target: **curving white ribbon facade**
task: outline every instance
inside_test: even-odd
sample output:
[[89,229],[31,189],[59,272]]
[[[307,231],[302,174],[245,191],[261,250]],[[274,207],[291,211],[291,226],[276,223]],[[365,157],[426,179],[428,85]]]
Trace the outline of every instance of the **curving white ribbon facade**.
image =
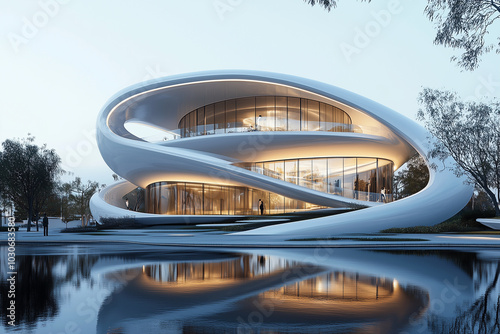
[[[363,161],[374,161],[375,166],[387,162],[396,170],[416,153],[424,157],[429,166],[434,163],[441,167],[441,162],[429,161],[426,157],[429,134],[424,128],[402,115],[373,101],[334,86],[306,79],[274,73],[247,71],[216,71],[179,75],[146,82],[127,88],[111,98],[100,113],[97,123],[97,142],[102,155],[109,167],[126,180],[115,183],[93,196],[90,203],[93,216],[98,220],[107,217],[133,217],[144,224],[179,223],[180,218],[192,222],[221,219],[221,215],[206,214],[206,204],[201,203],[202,211],[185,211],[181,214],[160,214],[131,211],[126,208],[124,196],[137,187],[149,189],[159,186],[158,196],[169,197],[170,204],[175,206],[177,198],[162,192],[169,187],[176,187],[178,197],[180,184],[207,191],[213,186],[223,186],[224,191],[232,194],[242,189],[274,198],[306,207],[365,207],[363,209],[326,217],[276,225],[244,232],[248,234],[286,234],[319,235],[353,232],[374,232],[385,228],[435,224],[449,218],[465,206],[473,190],[446,168],[430,169],[430,181],[424,190],[404,199],[387,203],[381,201],[391,194],[380,195],[381,182],[388,182],[389,173],[382,176],[380,170],[372,169],[372,183],[368,177],[363,185],[368,191],[359,196],[361,182],[356,174],[355,186],[337,193],[315,181],[313,185],[304,186],[304,179],[291,180],[275,171],[275,177],[257,167],[263,162],[274,161],[281,163],[314,163],[319,165],[328,160],[331,165],[341,160],[344,167],[343,182],[347,174],[347,161],[354,159],[356,171],[361,171]],[[174,134],[175,139],[157,142],[148,142],[128,132],[126,122],[141,123]],[[308,106],[309,113],[297,112],[298,118],[292,120],[292,104],[297,101]],[[328,115],[344,115],[343,121],[332,128],[324,112]],[[258,107],[266,98],[273,103],[272,116],[266,115],[267,109]],[[215,204],[235,215],[237,210],[221,200]],[[245,100],[258,102],[250,109],[243,107]],[[248,109],[256,116],[238,119],[236,115],[248,115]],[[255,207],[255,197],[244,201]],[[168,212],[180,212],[167,207]],[[217,109],[223,103],[225,109]],[[152,197],[148,201],[158,201]]]

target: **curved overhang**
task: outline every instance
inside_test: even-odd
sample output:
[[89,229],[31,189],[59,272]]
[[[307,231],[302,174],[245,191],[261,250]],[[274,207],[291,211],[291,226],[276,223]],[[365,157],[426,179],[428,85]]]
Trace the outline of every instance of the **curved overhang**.
[[[103,157],[110,168],[126,179],[140,186],[172,177],[180,181],[193,181],[210,175],[214,183],[225,179],[227,184],[241,184],[279,193],[301,193],[296,198],[326,206],[333,201],[348,203],[359,202],[297,186],[233,166],[232,163],[242,159],[241,152],[233,151],[235,144],[255,137],[255,133],[232,135],[233,144],[228,141],[230,134],[178,139],[158,145],[146,142],[127,131],[123,125],[128,121],[139,122],[168,130],[176,129],[180,118],[196,108],[220,101],[249,96],[291,96],[312,99],[339,107],[351,116],[353,124],[361,124],[368,129],[376,129],[376,134],[369,131],[362,133],[273,133],[273,141],[256,155],[254,162],[273,155],[263,152],[269,150],[281,158],[290,157],[291,146],[286,147],[286,141],[295,142],[301,151],[306,151],[307,146],[317,147],[306,155],[337,156],[346,155],[334,150],[343,147],[351,148],[357,155],[372,156],[375,151],[378,158],[389,158],[398,166],[416,152],[425,158],[428,165],[441,163],[427,159],[429,133],[419,125],[402,115],[373,101],[342,89],[315,81],[281,74],[249,71],[218,71],[187,74],[154,80],[125,89],[110,100],[100,114],[97,124],[97,140]],[[472,193],[471,187],[465,184],[450,171],[430,169],[430,181],[424,190],[403,200],[375,207],[326,218],[297,223],[283,224],[246,233],[302,233],[322,234],[326,232],[373,231],[392,226],[431,225],[446,219],[458,211],[466,204]],[[419,218],[409,219],[413,210],[419,210]]]

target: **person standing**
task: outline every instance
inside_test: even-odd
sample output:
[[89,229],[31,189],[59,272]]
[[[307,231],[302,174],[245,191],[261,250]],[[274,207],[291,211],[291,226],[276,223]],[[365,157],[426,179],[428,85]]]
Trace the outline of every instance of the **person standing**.
[[49,221],[46,213],[44,213],[44,216],[42,221],[43,225],[44,232],[44,236],[48,236],[48,225]]
[[263,201],[260,199],[259,200],[259,204],[260,214],[263,215],[264,207]]

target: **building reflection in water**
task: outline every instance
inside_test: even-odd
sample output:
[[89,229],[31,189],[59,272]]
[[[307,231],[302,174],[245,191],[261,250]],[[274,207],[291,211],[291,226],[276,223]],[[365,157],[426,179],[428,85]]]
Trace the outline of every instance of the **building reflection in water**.
[[357,274],[342,272],[332,272],[327,274],[318,276],[314,278],[298,282],[264,293],[263,296],[268,297],[290,299],[306,299],[329,300],[360,301],[365,302],[386,299],[394,295],[397,286],[397,281],[383,278],[376,278]]
[[[293,268],[299,264],[298,262],[272,257],[246,255],[234,260],[211,263],[167,263],[143,266],[143,274],[158,283],[167,284],[177,283],[180,290],[185,285],[205,283],[210,284],[219,282],[224,283],[235,280],[246,280],[261,276],[265,276],[280,271]],[[263,293],[265,297],[276,296],[282,296],[282,298],[312,298],[326,300],[373,301],[391,297],[398,285],[396,280],[384,278],[378,278],[340,271],[319,275],[313,278],[306,279]]]
[[[400,286],[396,280],[382,277],[374,277],[354,272],[338,271],[271,256],[243,255],[239,258],[214,262],[191,262],[173,263],[167,262],[143,266],[141,275],[131,282],[100,311],[100,320],[104,322],[121,323],[120,318],[107,318],[113,308],[120,308],[124,319],[136,318],[135,322],[147,321],[153,314],[157,314],[164,323],[181,322],[183,330],[212,333],[241,326],[241,319],[262,309],[269,311],[259,329],[272,332],[278,328],[294,326],[310,332],[323,332],[326,328],[349,329],[366,330],[370,332],[391,332],[398,328],[404,327],[411,315],[427,307],[429,298],[427,293],[411,286]],[[140,309],[128,314],[119,304],[141,305]],[[183,318],[178,316],[179,312],[187,315]],[[174,312],[178,317],[169,319]],[[129,331],[135,330],[128,326]]]
[[249,279],[270,274],[278,271],[287,269],[296,266],[298,262],[275,257],[246,255],[235,259],[217,262],[197,262],[175,263],[162,263],[153,265],[143,266],[143,271],[145,275],[151,278],[155,281],[163,283],[195,283],[203,281],[209,281],[213,282],[220,281],[225,281],[241,279]]

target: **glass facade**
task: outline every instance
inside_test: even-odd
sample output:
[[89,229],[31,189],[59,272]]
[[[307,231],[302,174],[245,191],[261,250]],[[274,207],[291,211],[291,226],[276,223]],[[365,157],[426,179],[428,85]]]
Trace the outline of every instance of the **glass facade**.
[[261,190],[244,187],[226,186],[215,185],[196,183],[174,182],[158,182],[149,185],[146,189],[146,213],[181,215],[256,215],[260,214],[258,206],[260,198],[264,203],[264,214],[276,214],[324,208],[313,204],[293,199],[277,194]]
[[330,158],[297,159],[236,164],[236,165],[264,175],[323,192],[339,195],[345,197],[365,201],[392,202],[393,161],[384,159],[374,158],[336,157]]
[[181,137],[190,137],[204,135],[254,131],[319,131],[342,132],[353,132],[352,122],[349,115],[337,107],[313,100],[292,97],[274,96],[258,96],[233,99],[210,104],[192,111],[183,117],[179,123]]

